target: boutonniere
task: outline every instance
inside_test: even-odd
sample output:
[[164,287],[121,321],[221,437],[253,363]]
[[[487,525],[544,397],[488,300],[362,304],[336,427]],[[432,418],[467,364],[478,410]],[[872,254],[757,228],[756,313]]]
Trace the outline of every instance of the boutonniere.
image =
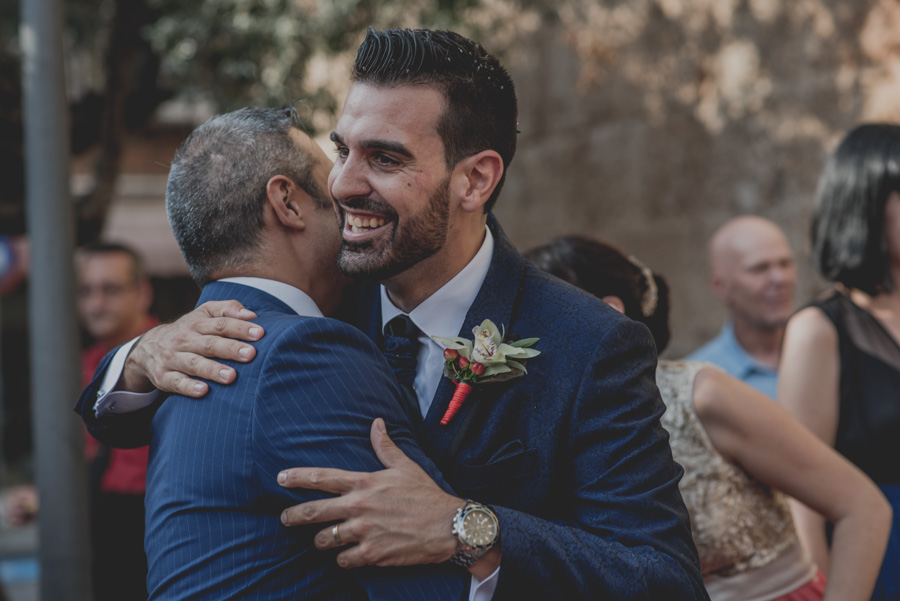
[[527,374],[524,361],[540,354],[540,351],[531,348],[540,338],[530,338],[513,341],[505,341],[505,325],[502,333],[492,321],[487,319],[473,329],[474,339],[470,340],[460,337],[447,338],[432,336],[435,341],[446,347],[444,354],[445,361],[444,376],[454,381],[456,385],[452,399],[440,423],[445,426],[456,414],[475,384],[507,381]]

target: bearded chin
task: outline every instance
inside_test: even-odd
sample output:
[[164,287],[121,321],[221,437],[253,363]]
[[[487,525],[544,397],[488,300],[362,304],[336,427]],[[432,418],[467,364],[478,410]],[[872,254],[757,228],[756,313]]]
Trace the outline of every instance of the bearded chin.
[[440,249],[440,245],[416,248],[414,252],[396,253],[393,248],[378,248],[369,241],[359,242],[352,242],[342,241],[340,252],[338,258],[338,266],[343,275],[353,278],[380,281],[385,281],[405,271],[433,255]]
[[444,246],[447,237],[449,214],[449,175],[431,195],[425,208],[417,214],[407,219],[403,227],[394,222],[394,230],[387,240],[342,241],[338,262],[339,269],[346,277],[384,281],[402,273],[424,260],[436,254]]

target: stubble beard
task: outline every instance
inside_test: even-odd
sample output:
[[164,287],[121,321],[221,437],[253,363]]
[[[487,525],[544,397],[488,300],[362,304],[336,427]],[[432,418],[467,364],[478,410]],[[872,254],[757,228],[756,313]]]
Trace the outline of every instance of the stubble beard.
[[342,239],[338,262],[339,269],[346,276],[354,278],[381,281],[387,280],[403,272],[437,253],[444,246],[447,237],[449,218],[449,189],[450,181],[448,176],[437,188],[429,198],[426,206],[418,213],[408,218],[401,224],[399,219],[394,221],[392,232],[388,240],[368,240],[360,242],[353,242]]

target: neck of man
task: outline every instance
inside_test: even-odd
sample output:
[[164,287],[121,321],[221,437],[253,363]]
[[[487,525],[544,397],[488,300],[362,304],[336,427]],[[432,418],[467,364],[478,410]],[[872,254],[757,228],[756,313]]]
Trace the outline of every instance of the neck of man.
[[308,295],[325,316],[333,315],[338,307],[343,289],[349,280],[341,277],[335,265],[328,266],[323,263],[318,264],[310,260],[314,253],[306,253],[300,258],[296,254],[276,253],[263,253],[255,260],[241,265],[218,271],[213,276],[213,281],[229,277],[254,277],[272,280],[293,286]]
[[382,282],[392,302],[405,313],[409,313],[457,275],[470,263],[482,246],[485,236],[485,217],[477,228],[468,228],[465,235],[458,236],[452,241],[448,235],[448,240],[438,252],[401,273]]
[[784,330],[784,325],[771,328],[764,328],[754,324],[750,324],[742,320],[736,319],[733,322],[735,337],[738,343],[750,356],[763,365],[776,369],[778,365]]

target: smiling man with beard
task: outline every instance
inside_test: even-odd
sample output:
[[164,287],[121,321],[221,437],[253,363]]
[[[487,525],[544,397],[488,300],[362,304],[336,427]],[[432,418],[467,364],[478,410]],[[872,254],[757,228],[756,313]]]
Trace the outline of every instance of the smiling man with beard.
[[[386,433],[374,428],[371,440],[386,470],[369,474],[308,466],[285,470],[278,476],[281,486],[323,490],[337,495],[285,510],[281,521],[290,526],[337,522],[316,534],[317,548],[344,547],[337,556],[339,566],[412,565],[450,561],[468,567],[475,581],[470,593],[498,599],[706,599],[683,503],[676,486],[682,472],[674,462],[658,418],[664,409],[654,382],[655,352],[648,331],[597,300],[534,268],[516,251],[491,213],[516,148],[517,110],[513,83],[499,62],[476,43],[451,32],[423,30],[370,31],[357,54],[351,90],[332,137],[338,155],[328,185],[343,228],[339,265],[346,274],[365,279],[352,320],[378,344],[406,336],[412,346],[413,388],[420,410],[419,443],[464,501],[442,491],[392,444]],[[199,355],[246,361],[241,341],[209,338],[221,334],[251,341],[248,325],[222,315],[236,315],[237,304],[209,305],[142,338],[128,358],[122,384],[127,391],[158,387],[200,397],[208,387],[190,374],[224,384],[234,380],[234,371]],[[487,318],[504,328],[509,339],[540,338],[523,378],[476,387],[452,421],[441,423],[455,386],[442,376],[444,348],[433,337],[466,337]]]

